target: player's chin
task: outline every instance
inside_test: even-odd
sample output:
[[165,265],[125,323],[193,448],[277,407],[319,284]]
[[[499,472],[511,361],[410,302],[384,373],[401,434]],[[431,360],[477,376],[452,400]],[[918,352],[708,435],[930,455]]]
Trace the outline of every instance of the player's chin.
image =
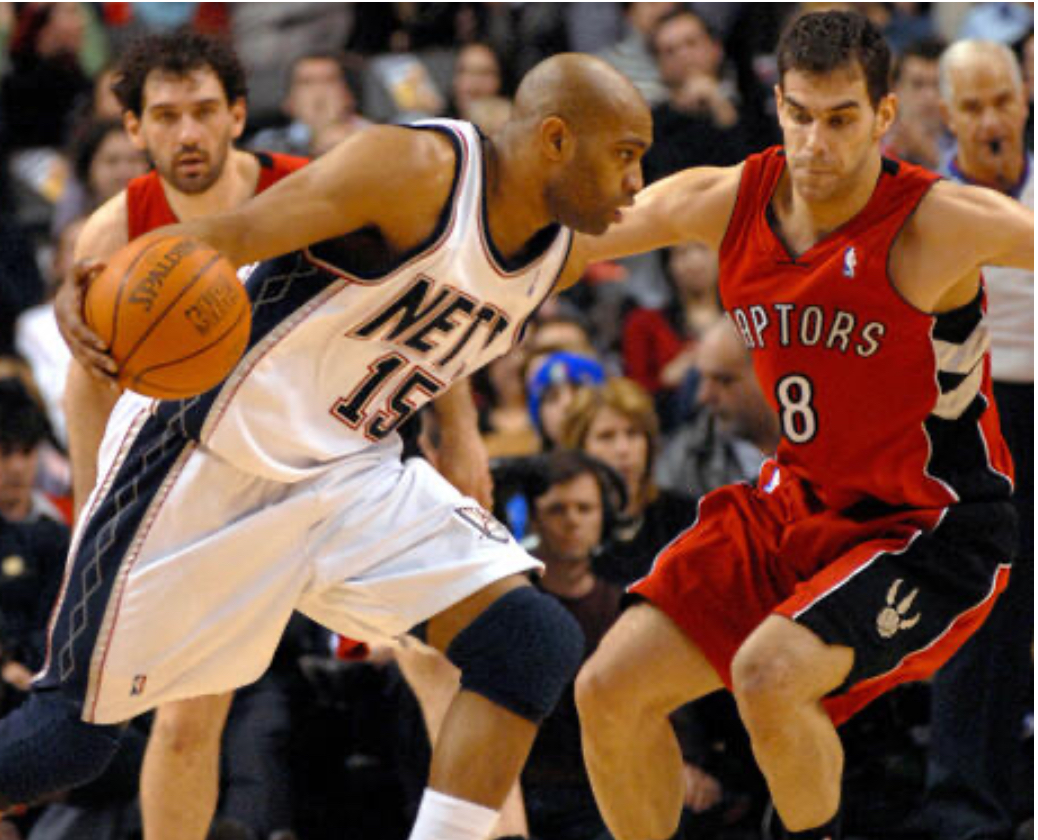
[[604,234],[613,223],[620,220],[610,217],[604,218],[582,220],[579,224],[574,224],[570,226],[580,233],[593,236]]

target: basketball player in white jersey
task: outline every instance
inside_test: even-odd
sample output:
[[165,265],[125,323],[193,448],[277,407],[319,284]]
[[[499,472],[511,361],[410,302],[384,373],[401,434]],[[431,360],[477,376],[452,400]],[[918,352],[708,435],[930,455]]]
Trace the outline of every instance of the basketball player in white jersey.
[[368,129],[236,210],[166,229],[219,247],[237,266],[258,263],[245,280],[253,303],[253,333],[244,358],[221,386],[197,398],[163,402],[126,394],[117,405],[102,447],[100,478],[76,534],[63,592],[51,624],[50,655],[29,702],[0,723],[0,801],[21,802],[81,783],[102,770],[118,742],[119,723],[161,703],[234,689],[262,673],[294,608],[353,639],[392,640],[414,629],[460,668],[463,682],[442,726],[412,840],[485,838],[543,720],[583,656],[582,633],[565,611],[529,586],[525,575],[539,567],[498,522],[419,460],[401,465],[395,428],[415,409],[520,342],[526,325],[555,287],[579,278],[583,266],[570,253],[574,229],[597,235],[618,219],[641,186],[640,160],[651,141],[651,117],[636,88],[606,64],[586,56],[561,55],[542,63],[522,81],[512,119],[490,143],[464,122]]
[[[232,49],[217,38],[180,34],[152,36],[133,45],[121,59],[119,89],[131,134],[156,165],[152,178],[159,184],[175,218],[186,221],[233,209],[267,186],[272,179],[260,167],[273,168],[275,162],[235,147],[246,121],[245,75]],[[164,704],[158,708],[141,774],[141,811],[147,840],[200,840],[207,834],[218,799],[221,736],[233,695],[229,692]],[[96,480],[98,451],[105,427],[119,393],[107,376],[90,376],[92,358],[107,369],[112,361],[85,348],[86,364],[74,363],[69,374],[66,393],[67,414],[76,420],[68,428],[76,509],[81,510]],[[477,426],[469,395],[463,389],[435,402],[446,457],[443,472],[455,485],[484,501],[489,482],[485,453],[470,443]],[[142,200],[140,191],[123,191],[92,215],[76,245],[76,260],[105,260],[145,228],[161,226],[163,214]],[[279,177],[289,164],[298,168],[304,160],[281,158],[277,170]]]

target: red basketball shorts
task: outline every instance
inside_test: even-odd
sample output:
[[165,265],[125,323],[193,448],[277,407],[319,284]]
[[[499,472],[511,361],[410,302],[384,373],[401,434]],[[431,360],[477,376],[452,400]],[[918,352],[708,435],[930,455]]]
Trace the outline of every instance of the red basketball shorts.
[[697,522],[660,553],[650,574],[632,586],[630,592],[656,605],[689,634],[730,689],[732,659],[746,638],[771,613],[787,617],[812,630],[826,643],[854,649],[855,662],[844,684],[823,701],[834,722],[841,723],[896,684],[927,677],[939,668],[983,622],[1007,582],[1016,538],[1016,517],[1009,500],[959,504],[943,509],[881,509],[837,512],[825,508],[800,480],[770,462],[762,470],[760,487],[741,484],[722,488],[702,497]]

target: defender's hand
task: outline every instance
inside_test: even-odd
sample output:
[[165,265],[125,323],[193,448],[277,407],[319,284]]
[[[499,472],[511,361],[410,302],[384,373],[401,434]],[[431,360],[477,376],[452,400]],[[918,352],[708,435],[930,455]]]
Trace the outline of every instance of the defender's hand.
[[83,316],[86,291],[88,286],[103,270],[105,264],[92,260],[85,260],[77,263],[61,285],[55,299],[55,313],[60,331],[67,343],[73,356],[93,378],[113,388],[118,388],[115,380],[117,365],[107,352],[108,348],[86,323]]

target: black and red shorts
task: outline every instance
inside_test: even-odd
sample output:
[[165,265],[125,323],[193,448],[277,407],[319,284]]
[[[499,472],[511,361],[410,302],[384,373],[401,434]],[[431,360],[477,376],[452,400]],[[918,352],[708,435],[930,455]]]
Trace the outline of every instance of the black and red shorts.
[[732,658],[753,630],[770,614],[783,615],[814,631],[825,643],[854,649],[854,665],[844,684],[823,701],[834,722],[841,723],[894,685],[931,676],[982,623],[1006,584],[1016,541],[1016,514],[1009,500],[959,504],[941,509],[863,509],[839,512],[825,508],[801,481],[770,461],[762,470],[760,487],[743,484],[725,487],[703,496],[696,523],[660,552],[651,573],[629,590],[659,607],[689,635],[730,689]]

